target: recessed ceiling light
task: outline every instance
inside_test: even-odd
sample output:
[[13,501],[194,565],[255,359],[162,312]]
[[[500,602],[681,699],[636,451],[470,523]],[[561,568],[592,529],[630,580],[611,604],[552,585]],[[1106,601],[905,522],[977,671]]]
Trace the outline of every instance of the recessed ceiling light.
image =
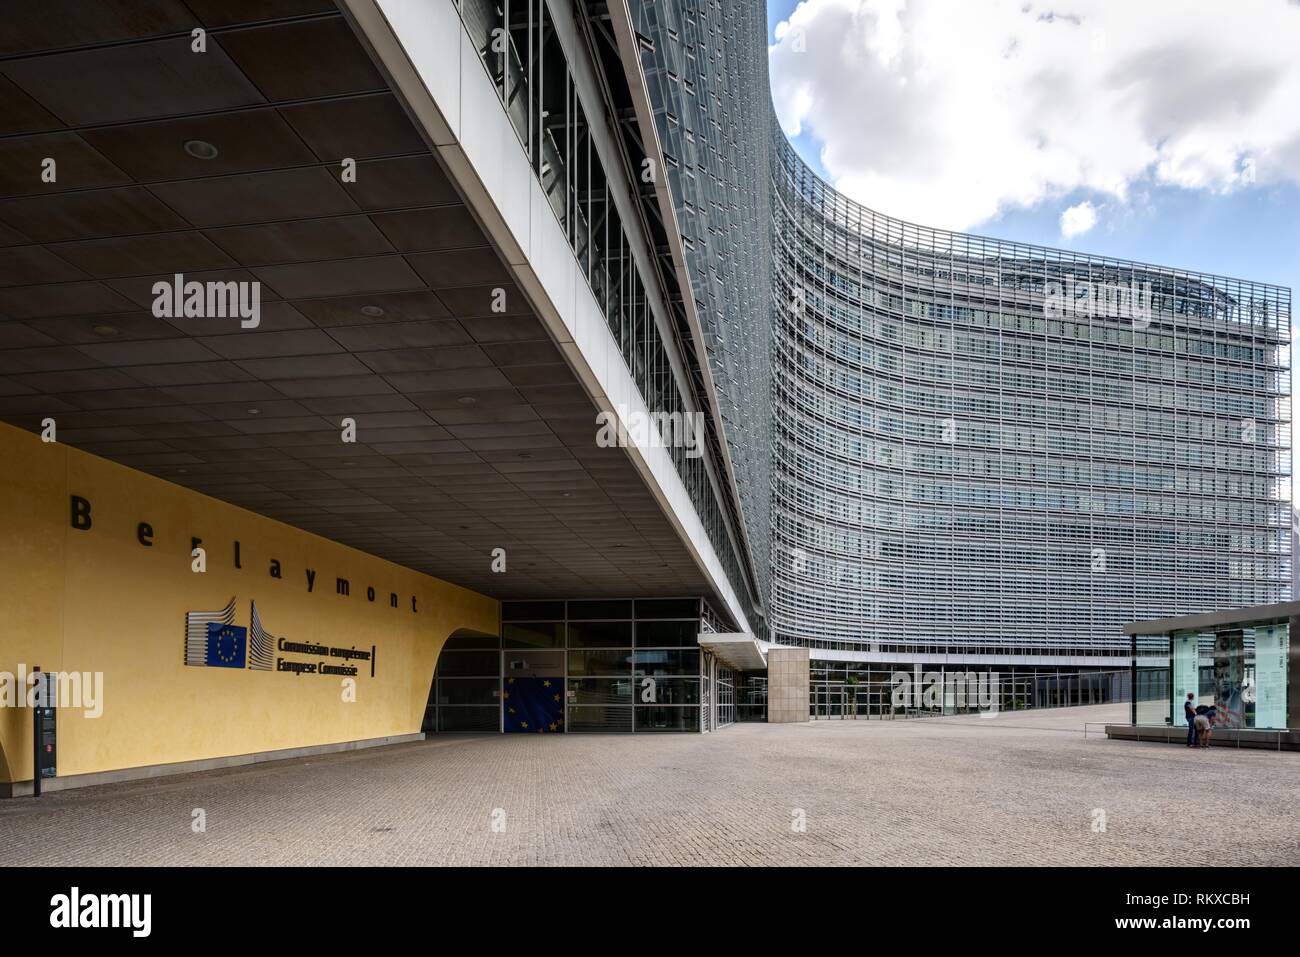
[[188,470],[187,468],[178,468],[177,471],[180,474],[185,474],[189,471]]
[[569,498],[573,497],[573,493],[568,491],[561,493],[563,498]]
[[528,452],[520,452],[517,456],[521,459],[532,459],[532,454]]
[[251,415],[257,415],[261,413],[261,410],[258,408],[249,408],[245,411]]
[[202,140],[194,139],[185,142],[184,147],[185,151],[190,155],[201,160],[210,160],[216,158],[219,153],[218,149],[212,144]]
[[119,330],[115,327],[105,324],[100,324],[92,327],[92,331],[97,335],[103,337],[112,337],[119,334]]
[[466,405],[472,405],[477,403],[477,397],[470,395],[462,395],[456,400],[459,404]]
[[361,307],[361,312],[368,317],[375,318],[382,317],[385,315],[385,311],[382,307],[374,305],[368,305]]

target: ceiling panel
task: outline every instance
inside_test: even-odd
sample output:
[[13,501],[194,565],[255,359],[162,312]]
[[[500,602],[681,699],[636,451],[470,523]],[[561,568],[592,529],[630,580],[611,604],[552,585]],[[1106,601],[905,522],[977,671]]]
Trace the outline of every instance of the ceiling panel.
[[319,295],[326,296],[353,295],[374,292],[402,291],[424,287],[405,259],[399,256],[362,259],[348,259],[256,268],[252,271],[261,281],[289,299]]
[[0,35],[0,55],[31,54],[60,49],[129,40],[188,31],[199,24],[183,0],[97,0],[93,4],[80,0],[42,0],[38,3],[7,5],[4,13],[5,29]]
[[461,199],[434,157],[426,155],[358,161],[356,181],[346,185],[349,194],[362,209],[376,210],[422,206],[441,206],[459,203]]
[[[12,136],[0,138],[0,197],[53,193],[69,189],[90,189],[98,187],[129,184],[131,178],[95,150],[75,133],[61,131],[27,136]],[[48,169],[55,178],[49,179],[43,175]],[[54,160],[53,167],[47,164],[46,160]]]
[[39,246],[32,245],[0,249],[0,286],[37,284],[86,279],[89,275],[66,260]]
[[141,342],[107,342],[78,346],[76,351],[101,364],[123,366],[169,363],[207,362],[220,357],[193,338],[182,337]]
[[413,252],[477,246],[483,243],[483,235],[469,210],[463,206],[449,206],[375,214],[371,217],[396,248],[404,252]]
[[281,106],[280,114],[321,161],[337,163],[347,156],[356,159],[412,153],[425,153],[426,146],[394,96],[386,93],[366,95]]
[[218,27],[318,14],[333,14],[336,10],[333,0],[186,0],[186,4],[205,26]]
[[316,299],[298,302],[295,307],[322,327],[353,325],[377,327],[379,318],[388,322],[417,321],[448,318],[452,315],[437,296],[425,290],[414,292],[351,297]]
[[221,43],[252,84],[270,100],[293,100],[333,96],[363,90],[386,90],[386,84],[342,17],[324,18],[253,27],[220,34]]
[[321,168],[297,168],[158,184],[151,187],[152,193],[198,228],[322,217],[355,212],[357,208],[331,172]]
[[226,358],[237,359],[336,353],[344,351],[342,346],[322,330],[309,328],[305,329],[277,332],[260,331],[254,334],[217,336],[207,337],[198,340],[215,353]]
[[[315,155],[274,108],[262,108],[193,116],[184,116],[154,122],[119,125],[82,131],[82,138],[103,156],[138,181],[159,181],[205,177],[309,164],[315,161]],[[218,150],[212,157],[197,156],[185,149],[193,140],[210,144]]]
[[132,303],[103,283],[87,281],[37,285],[0,289],[0,313],[12,319],[38,318],[47,316],[80,315],[128,311],[134,307]]
[[354,352],[363,352],[392,349],[411,349],[468,344],[472,341],[459,322],[453,320],[440,321],[389,322],[364,325],[356,324],[330,327],[330,336],[342,347]]
[[60,121],[5,77],[0,76],[0,135],[21,132],[31,132],[55,128],[61,125]]
[[183,228],[187,223],[143,187],[130,186],[117,189],[96,189],[9,200],[0,204],[0,219],[35,242],[41,243],[155,232]]
[[47,246],[49,250],[94,278],[110,278],[145,275],[156,277],[173,273],[212,270],[237,265],[235,261],[198,232],[176,232],[95,239],[83,242],[70,242]]
[[285,222],[253,226],[238,226],[208,231],[205,235],[233,257],[248,265],[259,265],[370,256],[394,252],[394,248],[368,216],[357,216]]
[[70,126],[81,126],[230,108],[265,102],[257,88],[227,56],[215,38],[209,37],[206,53],[193,53],[189,33],[166,39],[142,43],[100,47],[0,63],[0,72],[37,102]]

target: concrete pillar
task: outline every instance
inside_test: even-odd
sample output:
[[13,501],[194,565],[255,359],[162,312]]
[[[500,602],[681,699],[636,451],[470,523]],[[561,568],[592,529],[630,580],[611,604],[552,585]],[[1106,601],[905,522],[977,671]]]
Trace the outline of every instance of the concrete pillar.
[[810,654],[808,648],[770,648],[767,654],[768,670],[768,723],[801,723],[809,721],[810,687]]

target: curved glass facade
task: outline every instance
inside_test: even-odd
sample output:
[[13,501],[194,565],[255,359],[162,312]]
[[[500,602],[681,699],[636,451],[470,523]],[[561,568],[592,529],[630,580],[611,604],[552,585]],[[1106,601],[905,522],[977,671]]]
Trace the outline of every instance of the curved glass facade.
[[859,206],[820,181],[782,138],[774,148],[775,336],[772,627],[776,640],[825,648],[871,646],[872,650],[1091,654],[1124,647],[1121,624],[1137,619],[1286,600],[1290,592],[1290,291],[1279,287],[918,227]]
[[[800,160],[774,121],[767,85],[763,4],[702,0],[631,0],[644,70],[711,365],[734,371],[717,375],[727,441],[750,489],[739,497],[761,571],[768,637],[785,644],[911,656],[928,652],[1088,656],[1128,653],[1120,626],[1133,620],[1284,600],[1290,595],[1290,290],[1281,287],[920,227],[883,215],[839,195]],[[766,231],[766,242],[737,242],[755,231]]]

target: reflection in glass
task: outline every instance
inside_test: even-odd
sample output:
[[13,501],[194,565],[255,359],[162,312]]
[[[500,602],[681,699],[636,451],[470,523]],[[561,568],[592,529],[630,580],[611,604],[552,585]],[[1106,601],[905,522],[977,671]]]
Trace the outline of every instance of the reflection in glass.
[[569,648],[630,648],[632,643],[632,621],[603,621],[571,622],[567,625],[568,643]]
[[567,711],[567,726],[569,731],[604,732],[629,732],[633,730],[633,708],[629,706],[571,706]]
[[631,652],[613,650],[611,651],[572,651],[568,653],[568,668],[570,676],[626,676],[631,670]]
[[698,675],[700,670],[700,657],[698,648],[689,650],[636,650],[634,670],[637,675]]
[[698,621],[639,621],[636,625],[636,643],[638,647],[696,647],[700,630]]
[[543,648],[562,647],[562,625],[558,623],[513,623],[503,625],[503,648]]
[[696,707],[650,706],[637,706],[635,710],[635,731],[699,731],[700,709]]
[[630,705],[633,700],[633,689],[631,677],[627,678],[570,678],[568,684],[568,700],[571,705],[621,704]]

